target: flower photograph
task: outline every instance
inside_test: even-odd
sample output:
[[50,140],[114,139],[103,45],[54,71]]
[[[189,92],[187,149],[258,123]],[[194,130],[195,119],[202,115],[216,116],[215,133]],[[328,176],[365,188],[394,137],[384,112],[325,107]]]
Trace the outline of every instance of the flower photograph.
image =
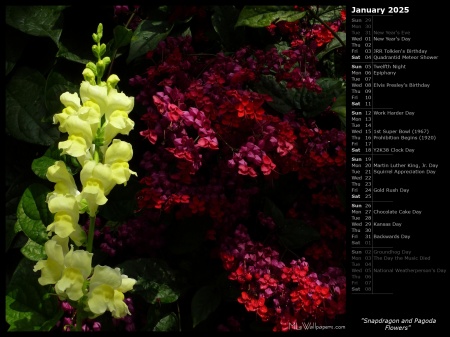
[[286,332],[308,325],[346,325],[346,6],[331,5],[286,6],[125,4],[121,5],[5,6],[5,124],[6,132],[5,249],[6,273],[5,310],[7,331],[88,332]]

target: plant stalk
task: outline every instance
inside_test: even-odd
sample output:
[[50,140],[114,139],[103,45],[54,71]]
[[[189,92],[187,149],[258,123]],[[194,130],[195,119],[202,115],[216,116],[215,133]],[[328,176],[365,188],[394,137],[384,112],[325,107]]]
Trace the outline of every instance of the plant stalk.
[[93,248],[93,244],[94,234],[95,230],[96,216],[90,216],[90,221],[88,233],[87,244],[87,251],[90,253],[92,253]]

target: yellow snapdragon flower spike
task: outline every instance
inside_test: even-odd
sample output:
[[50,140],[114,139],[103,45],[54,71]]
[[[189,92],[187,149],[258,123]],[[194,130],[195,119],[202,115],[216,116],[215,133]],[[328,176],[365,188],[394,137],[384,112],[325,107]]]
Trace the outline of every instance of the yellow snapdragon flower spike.
[[89,308],[86,308],[96,315],[100,315],[109,310],[114,318],[121,318],[130,314],[129,309],[124,301],[124,293],[132,289],[136,282],[136,280],[125,275],[121,275],[119,268],[113,268],[106,266],[97,265],[94,270],[90,283],[87,303]]
[[[93,37],[96,44],[91,48],[98,60],[96,64],[88,62],[83,72],[84,81],[81,82],[79,93],[64,92],[59,98],[64,107],[61,112],[54,115],[53,121],[61,132],[67,133],[67,138],[58,144],[61,154],[73,157],[81,164],[80,179],[82,188],[80,193],[72,175],[62,160],[57,161],[47,169],[46,178],[55,184],[54,191],[47,194],[48,209],[54,215],[53,222],[47,226],[48,235],[56,234],[46,242],[44,247],[47,259],[36,262],[33,271],[41,271],[41,276],[38,280],[41,285],[52,284],[59,299],[73,301],[76,308],[77,322],[87,316],[94,318],[109,310],[114,318],[124,318],[130,312],[124,300],[124,293],[133,289],[136,280],[121,274],[120,269],[99,265],[92,269],[94,230],[96,214],[99,207],[107,202],[107,196],[116,184],[126,184],[132,174],[137,175],[134,171],[130,170],[128,162],[132,159],[133,151],[131,144],[114,138],[119,134],[127,135],[136,125],[128,116],[134,107],[134,97],[129,97],[115,89],[120,79],[115,75],[110,75],[106,81],[101,81],[107,65],[112,62],[109,57],[102,57],[106,50],[106,44],[100,44],[103,27],[101,23]],[[81,213],[89,213],[90,223],[88,238],[82,227],[78,224]],[[69,248],[69,238],[77,247],[86,243],[86,250]],[[76,330],[82,330],[79,324]]]

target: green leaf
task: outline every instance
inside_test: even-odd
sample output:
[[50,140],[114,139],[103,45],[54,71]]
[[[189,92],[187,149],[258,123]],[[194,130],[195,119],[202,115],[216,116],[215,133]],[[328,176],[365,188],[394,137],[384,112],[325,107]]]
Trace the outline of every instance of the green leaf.
[[153,330],[153,331],[164,332],[173,331],[177,331],[178,329],[178,319],[175,313],[172,312],[161,319],[158,322],[155,326]]
[[27,44],[27,40],[28,36],[25,34],[9,26],[4,27],[5,31],[6,48],[5,49],[6,71],[5,75],[8,75],[15,66],[17,62],[21,56],[24,49]]
[[53,114],[59,113],[64,107],[60,100],[60,95],[66,92],[74,93],[78,93],[80,88],[79,85],[81,82],[81,74],[83,69],[80,65],[80,70],[79,75],[80,79],[76,84],[69,76],[67,70],[67,66],[61,65],[59,64],[52,69],[47,78],[45,88],[45,101],[47,110]]
[[75,62],[80,63],[84,65],[91,61],[90,59],[91,55],[91,54],[86,51],[81,50],[80,52],[76,47],[72,46],[73,43],[64,41],[59,44],[59,49],[56,55],[56,57],[60,57]]
[[6,192],[5,197],[6,204],[5,207],[5,214],[16,214],[17,207],[25,189],[32,183],[34,177],[29,174],[28,168],[26,174],[21,174],[17,175],[10,185],[10,186]]
[[46,202],[46,197],[50,190],[45,186],[38,184],[33,184],[26,189],[19,203],[17,211],[17,218],[24,233],[31,239],[37,243],[44,244],[48,239],[46,227],[53,221],[53,216],[48,209],[48,206]]
[[41,157],[34,160],[33,159],[32,166],[32,171],[39,177],[43,179],[47,179],[46,176],[47,171],[50,166],[54,165],[57,159],[50,157],[46,153],[45,155]]
[[220,38],[223,45],[227,50],[231,50],[236,43],[242,36],[237,36],[233,28],[234,25],[237,21],[239,15],[239,11],[233,6],[213,6],[213,10],[214,12],[211,17],[211,21],[213,25],[214,29]]
[[331,110],[337,113],[345,129],[346,125],[346,94],[344,91],[341,95],[336,98],[336,100],[331,107]]
[[327,108],[333,104],[333,99],[341,95],[345,91],[342,80],[338,79],[330,78],[321,78],[317,80],[317,84],[322,88],[322,92],[318,93],[307,91],[306,89],[302,89],[301,93],[302,92],[300,101],[303,111],[305,117],[313,117],[323,112]]
[[[333,50],[344,47],[345,49],[345,45],[343,46],[341,42],[335,37],[334,39],[327,44],[324,50],[317,54],[317,58],[320,60],[327,54]],[[336,32],[336,33],[343,42],[346,43],[346,33],[344,32]]]
[[133,292],[139,294],[149,303],[153,304],[157,302],[164,303],[172,303],[178,300],[180,294],[174,272],[169,267],[165,261],[153,258],[142,258],[134,260],[129,260],[117,266],[122,269],[124,274],[137,280],[137,282],[133,288]]
[[284,216],[282,212],[269,198],[265,198],[264,208],[263,213],[264,211],[265,215],[271,217],[277,226],[283,226],[285,220]]
[[[316,13],[317,13],[318,17],[325,22],[331,22],[336,20],[340,18],[340,14],[343,9],[346,9],[346,6],[319,6],[317,9],[317,6],[312,6],[311,10]],[[313,23],[319,23],[319,21],[313,20],[310,21]]]
[[68,6],[7,6],[5,15],[7,24],[27,34],[35,36],[45,36],[49,37],[58,45],[62,30],[62,18],[61,11]]
[[195,327],[200,323],[206,319],[207,319],[210,314],[216,310],[219,305],[221,301],[221,296],[216,286],[212,286],[208,285],[201,288],[196,292],[192,300],[191,306],[191,310],[193,322],[193,327]]
[[333,99],[345,93],[345,89],[343,85],[343,81],[339,79],[329,78],[321,78],[317,80],[317,84],[322,88],[322,93],[311,92],[306,89],[286,88],[283,82],[277,82],[274,76],[270,75],[262,75],[259,83],[258,83],[253,86],[256,91],[270,95],[274,101],[268,103],[272,108],[279,112],[284,114],[294,109],[301,109],[306,117],[313,117],[321,113],[333,103]]
[[37,243],[30,239],[29,238],[27,242],[20,250],[23,255],[30,260],[34,261],[38,261],[46,258],[47,257],[45,252],[44,245],[41,245]]
[[320,239],[320,235],[317,230],[305,224],[301,221],[297,219],[285,219],[284,226],[279,236],[279,240],[289,249],[296,249],[301,248],[305,245],[313,241]]
[[[273,47],[275,47],[278,53],[278,54],[282,54],[285,50],[287,50],[291,48],[290,44],[286,41],[280,41],[280,42],[273,45]],[[272,48],[272,45],[271,46]]]
[[47,112],[44,101],[44,95],[45,79],[38,71],[31,68],[23,67],[16,70],[13,76],[6,87],[6,132],[18,139],[30,143],[48,146],[54,143],[59,137],[59,132],[57,128],[50,123],[41,122],[47,117]]
[[114,35],[114,40],[113,47],[114,49],[118,49],[121,47],[127,46],[130,43],[133,36],[133,31],[123,26],[116,26],[113,31]]
[[37,158],[32,161],[32,171],[39,177],[43,179],[47,180],[46,174],[49,167],[55,164],[56,161],[63,161],[66,165],[68,172],[73,175],[77,174],[81,170],[81,166],[75,158],[68,155],[61,155],[61,151],[58,147],[58,143],[54,143],[53,145],[48,148],[42,157]]
[[235,302],[236,300],[241,294],[240,284],[233,282],[232,281],[228,279],[228,273],[224,270],[217,276],[215,284],[219,290],[223,302]]
[[167,37],[173,28],[173,24],[167,22],[159,21],[153,21],[143,20],[134,32],[131,41],[129,54],[126,63],[129,63],[135,59],[145,54],[149,51],[155,49],[159,42]]
[[14,230],[15,234],[16,234],[22,231],[22,229],[20,225],[20,223],[17,219],[14,225]]
[[300,100],[300,94],[298,89],[291,89],[287,88],[283,83],[277,82],[274,76],[270,75],[262,75],[259,82],[254,84],[254,88],[257,92],[266,94],[272,97],[272,101],[267,103],[278,112],[285,114],[296,108],[300,108],[299,102]]
[[272,22],[279,21],[283,21],[292,22],[302,18],[306,13],[293,10],[293,6],[244,6],[234,27],[243,26],[248,26],[257,28],[260,27],[265,27],[269,26]]
[[192,31],[191,33],[190,27],[187,27],[181,34],[180,36],[184,37],[188,36],[192,36]]
[[6,321],[10,326],[8,331],[50,331],[64,314],[58,303],[57,296],[48,296],[48,290],[52,288],[41,286],[38,282],[39,273],[33,271],[33,267],[35,263],[26,259],[22,259],[18,265],[6,289]]

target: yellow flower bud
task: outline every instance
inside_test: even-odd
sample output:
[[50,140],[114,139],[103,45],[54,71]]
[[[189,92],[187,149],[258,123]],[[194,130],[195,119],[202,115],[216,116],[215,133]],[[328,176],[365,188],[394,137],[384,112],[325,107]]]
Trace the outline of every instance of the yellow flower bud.
[[107,84],[110,88],[114,89],[120,80],[118,76],[115,74],[113,74],[109,76],[106,82],[107,82]]
[[85,68],[82,73],[83,76],[85,80],[86,81],[92,85],[95,85],[95,79],[96,75],[95,74],[91,69],[87,68]]

